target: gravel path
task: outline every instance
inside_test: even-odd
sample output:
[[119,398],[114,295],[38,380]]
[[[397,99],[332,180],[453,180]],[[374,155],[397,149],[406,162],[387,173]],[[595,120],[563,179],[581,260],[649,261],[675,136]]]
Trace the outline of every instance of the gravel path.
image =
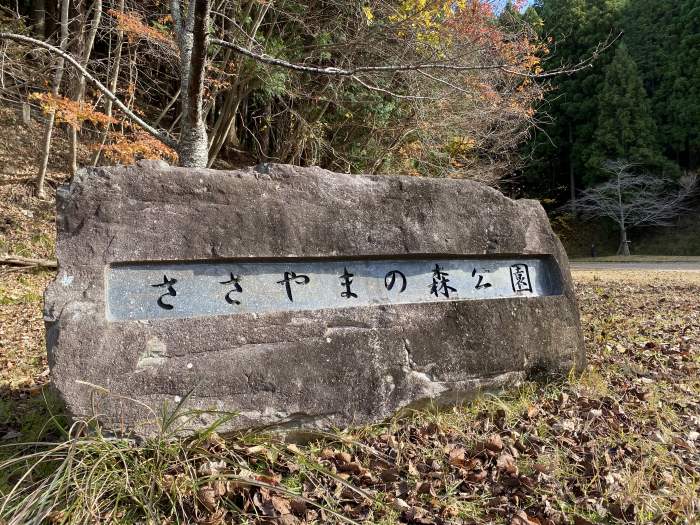
[[700,262],[679,261],[677,262],[631,262],[627,263],[607,262],[571,262],[571,269],[574,271],[607,270],[633,271],[636,270],[661,271],[700,272]]

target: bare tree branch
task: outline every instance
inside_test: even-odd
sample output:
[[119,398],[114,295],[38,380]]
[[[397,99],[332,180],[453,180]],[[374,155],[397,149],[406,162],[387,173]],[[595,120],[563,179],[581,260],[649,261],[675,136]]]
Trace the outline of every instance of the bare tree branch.
[[343,77],[350,77],[356,80],[359,73],[374,73],[433,70],[458,71],[500,70],[513,75],[530,78],[545,78],[565,74],[571,74],[592,67],[592,62],[596,60],[602,52],[608,49],[621,37],[622,32],[614,38],[602,44],[587,58],[572,66],[559,68],[543,73],[530,73],[514,70],[510,64],[466,65],[443,62],[372,66],[363,66],[347,69],[335,67],[318,67],[292,63],[263,53],[258,53],[248,48],[221,39],[211,38],[210,43],[229,48],[237,53],[266,64],[277,66],[300,72]]
[[68,62],[74,67],[89,81],[110,100],[130,119],[156,138],[168,146],[173,148],[177,148],[177,142],[162,131],[158,130],[147,123],[132,111],[111,91],[91,74],[71,55],[63,51],[59,48],[41,40],[26,36],[12,33],[0,32],[0,40],[12,40],[41,47],[56,54]]
[[581,192],[577,200],[568,204],[569,208],[574,209],[585,218],[606,217],[615,222],[620,229],[621,241],[619,253],[629,255],[627,236],[628,229],[637,226],[671,226],[673,220],[687,210],[685,203],[698,186],[695,177],[685,177],[679,182],[647,173],[636,173],[632,171],[634,164],[621,160],[607,162],[604,169],[611,174],[611,180]]
[[357,76],[354,75],[350,78],[369,90],[378,92],[386,94],[390,96],[398,99],[415,100],[428,100],[435,101],[440,99],[436,97],[431,97],[416,95],[404,95],[376,86],[370,84],[364,81]]
[[434,63],[395,65],[372,66],[361,66],[349,69],[334,67],[318,67],[292,63],[263,53],[259,53],[225,40],[211,38],[210,43],[229,48],[237,53],[265,64],[277,66],[300,72],[342,77],[353,77],[360,73],[375,73],[428,70],[432,69],[458,71],[463,71],[493,69],[503,69],[507,64],[491,65],[462,65],[446,63]]

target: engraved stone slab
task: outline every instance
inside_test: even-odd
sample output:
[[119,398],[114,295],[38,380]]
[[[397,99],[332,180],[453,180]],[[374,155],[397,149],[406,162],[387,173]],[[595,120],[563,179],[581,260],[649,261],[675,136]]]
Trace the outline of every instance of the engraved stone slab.
[[[91,416],[96,410],[107,425],[149,434],[158,410],[186,398],[185,408],[236,413],[224,431],[256,426],[324,428],[379,421],[410,405],[461,402],[479,391],[516,383],[533,371],[565,372],[584,365],[582,340],[567,258],[540,205],[533,201],[511,201],[495,190],[470,181],[340,175],[318,169],[275,165],[230,172],[173,168],[155,162],[137,166],[83,170],[58,195],[58,244],[59,272],[44,298],[48,350],[54,384],[75,416]],[[205,425],[219,415],[206,411],[192,424]]]

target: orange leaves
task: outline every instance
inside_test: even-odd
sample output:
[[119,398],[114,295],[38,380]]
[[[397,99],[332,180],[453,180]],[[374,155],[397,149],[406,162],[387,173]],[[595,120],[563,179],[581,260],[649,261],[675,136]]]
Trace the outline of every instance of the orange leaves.
[[103,147],[103,152],[107,158],[114,162],[125,164],[132,164],[135,160],[146,159],[166,159],[172,162],[177,161],[177,155],[175,151],[144,131],[135,131],[132,136],[127,136],[120,133],[114,133],[112,138],[113,142]]
[[163,30],[158,29],[147,25],[139,14],[132,12],[122,12],[112,9],[107,11],[116,21],[117,29],[124,32],[131,43],[134,43],[142,39],[171,48],[175,51],[176,47],[171,36]]
[[95,110],[84,102],[77,102],[68,98],[54,95],[50,93],[32,93],[28,98],[39,103],[45,113],[50,113],[55,112],[55,117],[57,122],[66,124],[77,129],[81,127],[83,123],[89,122],[96,126],[104,126],[117,121],[113,118],[109,117],[105,114]]
[[496,23],[492,2],[488,0],[470,0],[467,7],[456,11],[454,16],[449,23],[453,30],[473,46],[479,46],[488,52],[490,61],[496,64],[501,64],[524,73],[537,73],[541,72],[539,56],[547,53],[546,45],[538,40],[532,41],[534,35],[524,28],[515,32],[507,30],[500,24]]
[[[94,145],[93,150],[101,148],[106,157],[112,161],[123,164],[129,164],[141,159],[165,159],[172,162],[177,160],[176,152],[145,131],[138,129],[126,135],[123,129],[118,131],[108,130],[107,138],[110,143],[104,146],[98,144]],[[64,123],[76,129],[80,129],[86,122],[96,127],[103,128],[118,124],[119,120],[94,109],[86,101],[77,102],[67,97],[57,96],[50,93],[33,93],[28,98],[39,103],[44,112],[48,113],[55,112],[56,123]],[[131,123],[125,122],[126,128],[131,128]]]
[[467,4],[464,9],[458,10],[450,22],[451,27],[457,30],[459,34],[475,45],[498,45],[504,41],[504,34],[494,22],[494,17],[493,8],[488,1],[480,0],[470,0]]
[[[170,161],[177,161],[177,153],[143,130],[137,130],[127,136],[121,132],[109,132],[108,137],[111,143],[103,147],[103,152],[107,158],[114,162],[129,164],[140,159],[166,159]],[[79,130],[85,122],[100,127],[117,124],[120,120],[93,109],[91,105],[84,101],[78,102],[68,98],[47,93],[32,93],[28,99],[38,102],[46,113],[55,112],[56,123],[64,123]],[[100,148],[99,143],[94,149]]]

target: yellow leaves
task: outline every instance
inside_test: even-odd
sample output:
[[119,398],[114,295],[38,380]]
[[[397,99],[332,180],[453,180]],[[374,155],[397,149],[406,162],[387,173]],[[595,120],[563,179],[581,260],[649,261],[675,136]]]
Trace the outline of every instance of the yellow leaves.
[[443,0],[430,1],[426,0],[404,0],[400,5],[396,14],[389,17],[390,21],[396,23],[404,23],[411,27],[418,41],[436,46],[449,39],[444,29],[445,21],[451,17],[461,5],[465,4],[465,0],[454,2]]
[[445,147],[445,150],[452,155],[464,155],[474,150],[476,146],[476,142],[473,138],[465,136],[453,136]]
[[362,6],[363,15],[364,13],[367,23],[367,25],[371,25],[374,19],[374,15],[372,9],[368,6],[364,6],[363,8]]
[[55,112],[55,118],[58,123],[65,123],[78,130],[84,122],[89,122],[96,126],[104,126],[117,121],[113,118],[109,117],[103,113],[93,110],[85,101],[77,102],[68,98],[54,95],[50,93],[32,93],[28,98],[39,103],[43,111],[48,114]]

